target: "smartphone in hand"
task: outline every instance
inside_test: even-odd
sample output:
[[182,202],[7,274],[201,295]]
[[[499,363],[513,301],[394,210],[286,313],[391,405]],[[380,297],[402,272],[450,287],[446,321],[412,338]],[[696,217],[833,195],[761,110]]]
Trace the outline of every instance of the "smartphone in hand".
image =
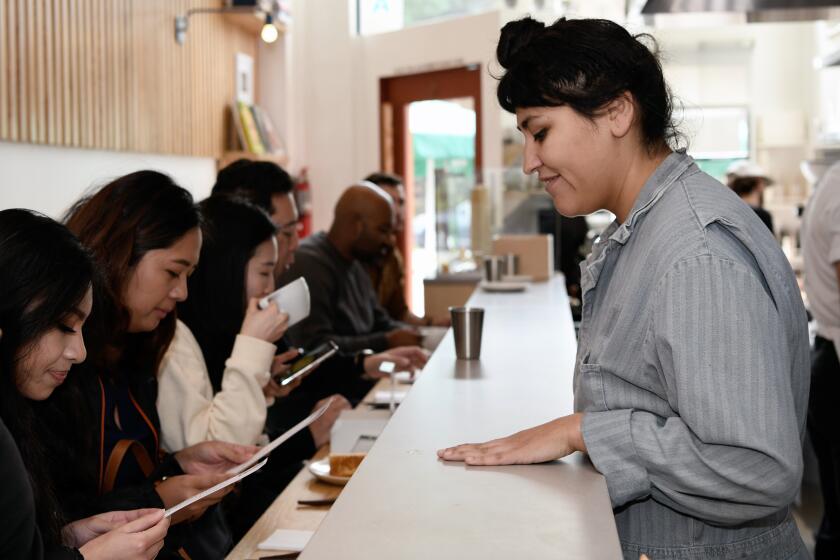
[[338,350],[337,344],[332,341],[328,341],[313,349],[298,356],[291,365],[288,371],[274,376],[273,380],[281,386],[287,385],[298,378],[306,375],[311,372],[324,361],[334,355]]

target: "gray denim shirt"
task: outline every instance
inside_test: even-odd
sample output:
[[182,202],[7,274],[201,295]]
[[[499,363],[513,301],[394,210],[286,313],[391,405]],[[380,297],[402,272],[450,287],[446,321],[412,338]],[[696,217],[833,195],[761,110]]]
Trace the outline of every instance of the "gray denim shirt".
[[581,430],[594,466],[605,476],[625,557],[637,560],[641,551],[655,558],[799,558],[804,549],[788,510],[798,490],[803,469],[801,447],[809,389],[809,350],[806,315],[795,277],[773,237],[754,212],[726,187],[699,170],[692,158],[679,151],[670,155],[647,181],[625,223],[614,222],[597,241],[589,258],[582,265],[583,314],[574,380],[576,410],[585,412]]

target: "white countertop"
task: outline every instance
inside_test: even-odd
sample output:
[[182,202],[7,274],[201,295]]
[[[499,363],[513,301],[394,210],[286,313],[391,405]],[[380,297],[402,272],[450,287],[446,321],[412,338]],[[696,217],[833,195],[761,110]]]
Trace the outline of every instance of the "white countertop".
[[549,282],[530,284],[525,293],[492,294],[477,290],[469,305],[485,307],[481,361],[456,361],[452,335],[449,331],[401,406],[302,554],[303,560],[334,559],[554,558],[621,558],[621,553],[605,481],[579,454],[551,464],[498,467],[471,467],[437,460],[435,450],[459,443],[481,441],[506,435],[573,411],[572,381],[576,342],[562,276]]

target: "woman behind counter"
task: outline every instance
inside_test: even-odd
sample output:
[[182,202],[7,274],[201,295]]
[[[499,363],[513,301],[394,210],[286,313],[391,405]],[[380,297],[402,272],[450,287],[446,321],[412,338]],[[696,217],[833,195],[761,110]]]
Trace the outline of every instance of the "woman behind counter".
[[576,413],[492,442],[462,445],[438,451],[441,458],[476,465],[520,464],[550,461],[579,450],[588,453],[596,469],[605,477],[625,558],[698,558],[776,560],[808,557],[789,510],[802,475],[801,443],[808,396],[809,350],[805,312],[794,275],[767,227],[734,193],[704,173],[683,151],[672,151],[671,103],[659,62],[643,42],[610,20],[559,20],[549,27],[528,18],[504,26],[496,54],[505,71],[498,85],[497,96],[503,108],[514,113],[525,140],[523,171],[538,174],[559,213],[573,217],[606,208],[617,217],[595,244],[582,272],[583,310],[574,381]]

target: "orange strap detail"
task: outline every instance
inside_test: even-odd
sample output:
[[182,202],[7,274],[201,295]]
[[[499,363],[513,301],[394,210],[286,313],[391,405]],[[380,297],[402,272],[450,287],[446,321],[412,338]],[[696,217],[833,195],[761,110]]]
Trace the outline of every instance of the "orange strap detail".
[[154,425],[147,416],[140,405],[136,401],[129,388],[128,394],[133,404],[150,429],[153,435],[155,443],[155,454],[158,455],[160,454],[159,438],[157,430]]
[[[138,441],[124,439],[117,442],[109,457],[107,467],[104,460],[106,403],[105,388],[100,376],[98,379],[101,391],[100,455],[99,478],[99,486],[100,494],[110,492],[113,488],[121,464],[126,452],[131,449],[143,473],[148,477],[154,469],[155,462],[151,459],[146,449]],[[158,433],[153,424],[133,396],[129,389],[129,397],[133,404],[152,432],[155,443],[155,455],[160,456],[159,438]]]
[[146,449],[136,440],[123,439],[118,441],[110,455],[104,475],[103,493],[110,492],[113,488],[121,465],[127,452],[131,450],[143,474],[148,477],[154,469],[154,464]]

